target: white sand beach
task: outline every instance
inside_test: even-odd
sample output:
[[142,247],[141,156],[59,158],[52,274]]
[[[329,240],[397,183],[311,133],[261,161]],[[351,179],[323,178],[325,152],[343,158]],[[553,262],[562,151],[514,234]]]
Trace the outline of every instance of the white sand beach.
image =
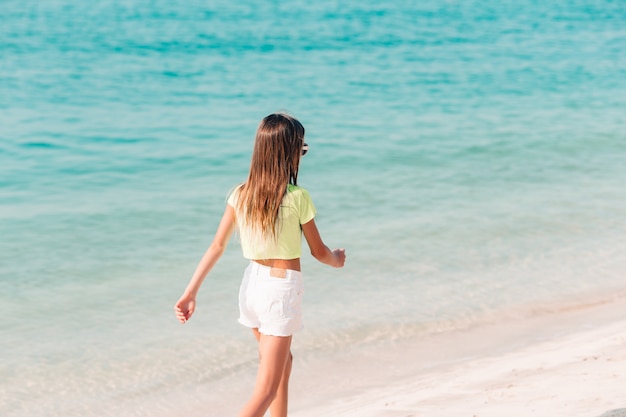
[[535,312],[533,317],[483,325],[460,332],[436,334],[425,339],[382,344],[367,348],[356,347],[325,363],[314,361],[296,364],[293,381],[291,413],[292,417],[374,417],[459,416],[475,417],[556,416],[626,416],[626,304],[620,296],[584,304],[561,306],[554,312]]

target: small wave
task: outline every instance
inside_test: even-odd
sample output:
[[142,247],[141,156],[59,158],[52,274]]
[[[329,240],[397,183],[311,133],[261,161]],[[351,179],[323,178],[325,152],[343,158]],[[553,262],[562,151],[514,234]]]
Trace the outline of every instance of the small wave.
[[48,149],[61,149],[65,148],[64,146],[53,143],[47,142],[27,142],[20,145],[24,148],[29,148]]

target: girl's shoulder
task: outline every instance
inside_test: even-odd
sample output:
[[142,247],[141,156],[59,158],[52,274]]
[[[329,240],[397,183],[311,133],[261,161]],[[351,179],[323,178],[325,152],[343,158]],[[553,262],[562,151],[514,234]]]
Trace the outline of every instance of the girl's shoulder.
[[238,197],[239,192],[244,184],[242,183],[231,188],[227,195],[226,199],[228,204],[232,206],[235,206],[236,201]]
[[296,209],[299,217],[300,224],[304,224],[314,218],[316,214],[315,206],[307,190],[301,187],[289,184],[287,188],[287,192],[284,200],[286,204]]
[[287,187],[287,192],[294,192],[299,190],[303,190],[303,188],[299,186],[291,184],[288,184]]
[[287,191],[285,196],[285,200],[293,203],[299,206],[312,206],[313,204],[312,199],[309,193],[305,188],[290,184],[287,187]]
[[288,184],[287,189],[287,193],[289,194],[298,195],[302,195],[308,198],[310,198],[310,196],[307,190],[302,187],[296,185],[290,184]]

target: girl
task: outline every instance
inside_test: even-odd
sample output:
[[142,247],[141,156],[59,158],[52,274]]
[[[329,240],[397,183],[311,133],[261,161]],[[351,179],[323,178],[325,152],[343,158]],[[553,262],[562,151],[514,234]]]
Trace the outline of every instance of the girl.
[[204,279],[223,253],[234,230],[238,228],[244,257],[251,261],[245,271],[239,294],[240,323],[251,328],[259,347],[259,365],[255,388],[252,396],[241,412],[240,417],[263,417],[269,407],[271,417],[287,417],[288,383],[292,365],[290,347],[293,333],[302,328],[301,304],[302,298],[302,275],[300,271],[301,237],[303,233],[313,256],[322,263],[338,268],[343,267],[345,260],[345,249],[330,250],[322,241],[314,220],[316,212],[308,192],[296,185],[300,158],[309,150],[304,141],[305,129],[297,119],[284,114],[271,114],[263,119],[258,128],[248,179],[232,192],[212,243],[202,258],[182,296],[175,305],[176,316],[182,324],[190,319],[195,310],[197,294]]

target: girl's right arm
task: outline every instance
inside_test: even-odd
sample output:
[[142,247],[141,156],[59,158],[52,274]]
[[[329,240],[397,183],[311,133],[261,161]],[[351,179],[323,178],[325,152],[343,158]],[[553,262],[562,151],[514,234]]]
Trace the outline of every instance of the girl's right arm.
[[340,268],[344,266],[346,257],[344,248],[331,250],[323,242],[320,235],[314,220],[312,220],[302,225],[302,230],[311,252],[312,256],[322,263],[329,265],[333,267]]
[[212,242],[199,263],[190,281],[183,294],[174,307],[176,316],[181,323],[185,323],[194,314],[196,302],[196,297],[202,283],[207,275],[214,266],[225,250],[236,225],[235,214],[233,206],[227,205],[216,233]]

